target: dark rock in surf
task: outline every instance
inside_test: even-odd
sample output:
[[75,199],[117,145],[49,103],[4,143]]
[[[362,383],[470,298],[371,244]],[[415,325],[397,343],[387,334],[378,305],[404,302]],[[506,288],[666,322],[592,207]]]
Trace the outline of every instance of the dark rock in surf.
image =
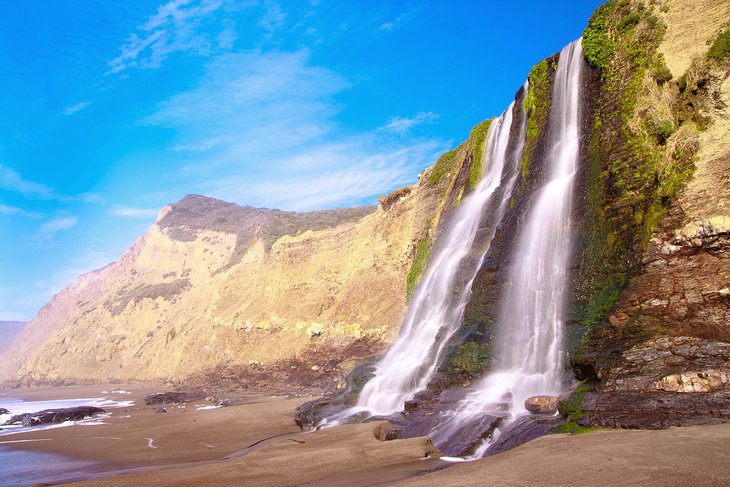
[[105,410],[97,407],[89,406],[79,406],[70,408],[50,409],[32,413],[27,413],[13,416],[6,424],[11,425],[21,425],[27,427],[36,426],[44,424],[62,423],[68,421],[77,421],[92,417],[97,414],[104,413]]

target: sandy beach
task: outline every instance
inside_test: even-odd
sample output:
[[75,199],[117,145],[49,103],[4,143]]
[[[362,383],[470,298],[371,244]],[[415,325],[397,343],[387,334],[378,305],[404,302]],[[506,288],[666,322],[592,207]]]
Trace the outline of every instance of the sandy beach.
[[[206,401],[194,401],[183,406],[166,405],[167,413],[155,413],[159,406],[145,406],[143,397],[159,388],[135,385],[118,387],[132,392],[123,398],[136,401],[134,406],[110,410],[112,415],[97,426],[75,426],[0,436],[0,446],[39,452],[55,453],[99,463],[92,473],[57,480],[72,485],[105,486],[166,485],[177,486],[250,485],[272,487],[302,485],[323,487],[385,485],[409,486],[478,485],[652,485],[727,485],[730,480],[730,464],[726,461],[730,445],[730,423],[655,431],[604,430],[578,436],[554,435],[544,437],[500,455],[468,463],[448,463],[438,459],[439,454],[427,438],[381,441],[381,430],[389,425],[385,422],[350,425],[309,433],[300,432],[293,420],[294,408],[310,398],[290,398],[255,395],[233,397],[231,407],[198,410]],[[109,386],[3,390],[4,394],[29,400],[88,397],[116,397]]]

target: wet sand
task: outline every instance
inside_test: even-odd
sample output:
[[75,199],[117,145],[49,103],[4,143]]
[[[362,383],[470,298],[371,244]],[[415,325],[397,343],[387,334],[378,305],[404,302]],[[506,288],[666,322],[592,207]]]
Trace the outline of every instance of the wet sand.
[[[42,439],[46,441],[13,444],[14,448],[57,453],[99,462],[105,473],[90,473],[84,478],[66,479],[80,482],[70,485],[99,486],[128,486],[149,485],[168,486],[253,485],[266,487],[304,485],[324,487],[390,485],[404,486],[487,485],[525,486],[634,485],[664,486],[683,485],[730,485],[730,424],[676,428],[659,431],[600,431],[579,436],[555,435],[544,437],[500,455],[468,463],[449,464],[437,459],[437,452],[426,438],[386,441],[377,438],[385,422],[350,425],[309,433],[300,432],[293,420],[294,408],[310,398],[278,398],[267,396],[247,396],[235,398],[232,407],[196,411],[193,402],[185,408],[167,407],[169,412],[156,415],[154,407],[144,405],[144,395],[161,389],[127,386],[135,393],[118,398],[135,400],[135,406],[114,412],[102,425],[69,427],[0,437],[0,441]],[[41,399],[65,397],[99,397],[104,387],[21,391],[1,391],[11,396]]]

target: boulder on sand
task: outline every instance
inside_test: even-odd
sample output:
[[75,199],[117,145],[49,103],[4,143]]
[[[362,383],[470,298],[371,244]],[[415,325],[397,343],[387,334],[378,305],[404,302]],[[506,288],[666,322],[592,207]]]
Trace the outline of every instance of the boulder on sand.
[[525,400],[524,406],[530,413],[537,414],[555,414],[558,409],[559,400],[557,396],[539,395],[530,397]]
[[183,402],[189,399],[187,393],[183,392],[158,392],[149,394],[145,399],[145,404],[148,405],[167,404]]

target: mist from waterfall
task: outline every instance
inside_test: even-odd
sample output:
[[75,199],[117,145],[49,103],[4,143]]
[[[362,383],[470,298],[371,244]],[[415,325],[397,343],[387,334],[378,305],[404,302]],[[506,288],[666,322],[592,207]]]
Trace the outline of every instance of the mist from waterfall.
[[[505,291],[499,302],[497,317],[497,334],[494,347],[496,369],[479,382],[473,389],[430,434],[436,446],[448,448],[449,439],[464,434],[465,429],[484,421],[485,417],[502,418],[501,429],[516,419],[527,414],[524,403],[528,397],[538,395],[559,395],[563,390],[562,378],[564,367],[563,323],[570,255],[570,232],[573,185],[578,161],[579,133],[578,124],[580,75],[583,59],[580,38],[561,50],[553,86],[552,105],[549,121],[549,150],[545,166],[550,168],[548,180],[535,196],[512,252]],[[473,458],[480,458],[500,433],[496,429],[474,453]]]

